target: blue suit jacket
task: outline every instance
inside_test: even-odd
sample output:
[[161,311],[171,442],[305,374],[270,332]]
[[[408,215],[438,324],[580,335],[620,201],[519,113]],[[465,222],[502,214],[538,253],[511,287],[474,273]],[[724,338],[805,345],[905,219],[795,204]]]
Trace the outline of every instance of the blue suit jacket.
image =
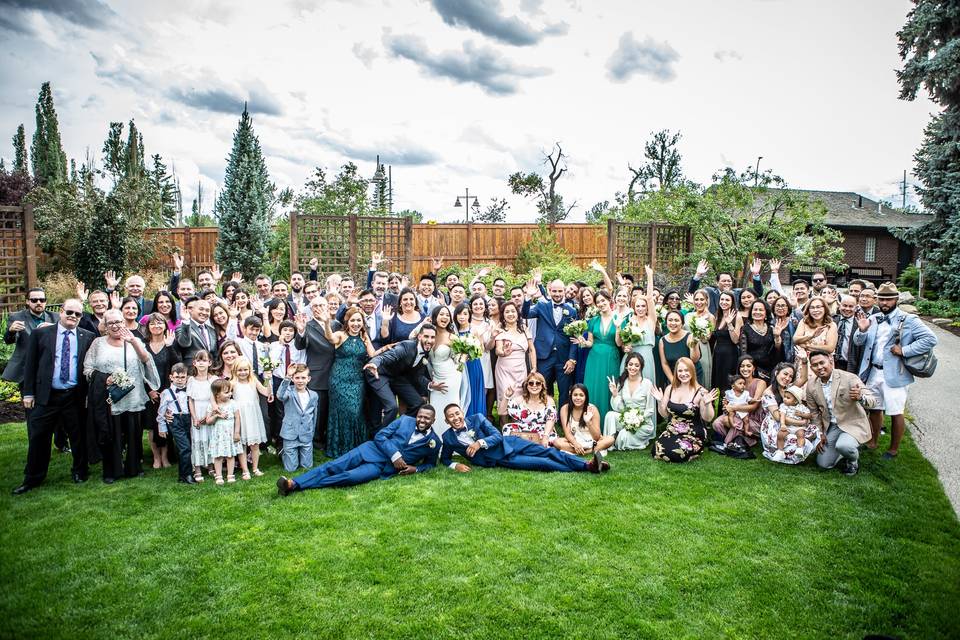
[[289,379],[283,379],[277,392],[276,399],[284,404],[284,415],[279,437],[285,440],[295,440],[302,444],[309,444],[313,440],[318,402],[318,394],[314,391],[307,389],[309,398],[306,407],[301,407],[296,391]]
[[529,300],[524,302],[522,310],[522,316],[527,319],[538,319],[536,339],[534,345],[536,350],[538,362],[546,360],[555,354],[561,363],[575,356],[576,351],[572,354],[570,338],[563,333],[563,327],[577,319],[577,310],[567,302],[562,303],[563,313],[559,324],[554,322],[552,300],[548,299],[532,305]]
[[442,446],[441,440],[431,428],[425,437],[412,445],[408,443],[416,427],[415,418],[408,416],[401,416],[379,431],[372,442],[366,442],[356,449],[360,454],[364,462],[379,464],[393,470],[392,458],[394,454],[399,452],[406,464],[416,466],[418,472],[426,472],[435,466]]
[[510,454],[513,450],[510,444],[492,424],[483,415],[475,414],[465,418],[466,425],[464,429],[474,431],[474,439],[479,440],[483,439],[488,447],[480,448],[472,458],[468,458],[466,451],[467,447],[457,440],[457,433],[451,428],[446,430],[443,435],[443,448],[441,456],[441,465],[450,466],[454,453],[469,459],[470,463],[482,467],[492,467]]
[[897,307],[889,315],[891,331],[886,345],[876,345],[876,336],[878,328],[878,319],[882,314],[871,316],[871,325],[866,333],[856,330],[853,339],[855,345],[864,347],[859,373],[861,379],[865,384],[869,377],[876,347],[883,349],[883,371],[885,383],[890,387],[895,388],[907,386],[914,381],[914,377],[905,367],[902,358],[892,353],[890,349],[896,342],[896,332],[902,317],[903,323],[901,338],[901,346],[904,358],[928,352],[937,344],[938,340],[935,334],[915,315],[905,313]]

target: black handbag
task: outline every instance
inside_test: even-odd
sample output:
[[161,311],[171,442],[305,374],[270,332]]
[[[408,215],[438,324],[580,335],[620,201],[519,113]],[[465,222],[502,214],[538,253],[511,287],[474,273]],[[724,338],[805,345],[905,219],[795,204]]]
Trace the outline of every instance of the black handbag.
[[[108,395],[107,400],[108,404],[113,404],[119,401],[134,389],[134,385],[124,388],[114,383],[107,386],[107,391]],[[124,371],[126,371],[127,365],[127,344],[125,341],[123,354],[124,358]]]
[[[904,365],[907,370],[914,376],[920,378],[929,378],[935,373],[938,363],[932,348],[926,352],[908,357],[903,357]],[[896,340],[896,344],[901,344],[901,334],[906,315],[901,315],[897,329]]]

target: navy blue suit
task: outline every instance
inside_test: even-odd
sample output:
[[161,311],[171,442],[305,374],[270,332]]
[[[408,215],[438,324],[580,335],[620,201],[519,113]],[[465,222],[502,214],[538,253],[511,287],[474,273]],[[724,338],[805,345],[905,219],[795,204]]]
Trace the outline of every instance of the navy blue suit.
[[415,417],[401,416],[379,431],[373,441],[366,442],[343,455],[303,474],[294,480],[295,488],[300,490],[329,487],[341,487],[361,484],[377,479],[385,479],[398,473],[392,462],[393,456],[398,452],[408,465],[415,465],[418,473],[429,471],[436,465],[441,447],[441,440],[431,428],[424,437],[410,445],[410,439],[416,429]]
[[572,374],[565,374],[562,369],[571,356],[575,358],[578,351],[572,349],[571,338],[562,332],[564,327],[577,319],[577,312],[573,306],[565,302],[560,304],[562,314],[559,324],[554,321],[554,302],[548,298],[533,305],[528,301],[524,302],[521,314],[525,319],[538,319],[536,336],[534,344],[537,356],[537,371],[544,376],[547,394],[552,395],[554,382],[558,385],[560,403],[564,403],[572,380]]
[[446,430],[443,435],[443,450],[441,456],[441,464],[445,466],[452,464],[452,457],[454,453],[469,459],[470,463],[482,467],[491,467],[498,466],[512,469],[538,471],[588,471],[587,462],[576,456],[514,436],[503,436],[483,415],[475,414],[465,418],[465,430],[472,431],[473,439],[485,441],[486,447],[481,447],[471,459],[466,454],[467,446],[458,440],[458,432],[451,428]]

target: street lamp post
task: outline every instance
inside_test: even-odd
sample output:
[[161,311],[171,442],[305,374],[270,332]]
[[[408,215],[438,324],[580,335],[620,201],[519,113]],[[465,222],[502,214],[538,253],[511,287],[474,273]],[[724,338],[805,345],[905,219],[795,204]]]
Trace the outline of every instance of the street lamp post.
[[758,181],[759,169],[760,160],[763,159],[763,156],[758,156],[755,172],[755,187],[759,186],[758,185]]
[[454,207],[458,207],[465,206],[466,218],[466,222],[469,222],[470,208],[470,199],[473,198],[474,202],[473,207],[475,216],[480,213],[480,207],[477,195],[471,196],[468,188],[466,191],[463,204],[461,204],[461,196],[457,196]]

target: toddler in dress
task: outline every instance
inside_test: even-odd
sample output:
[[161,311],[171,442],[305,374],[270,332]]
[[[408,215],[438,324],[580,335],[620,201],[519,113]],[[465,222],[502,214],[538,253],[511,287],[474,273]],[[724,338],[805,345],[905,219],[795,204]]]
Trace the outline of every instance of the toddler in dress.
[[241,417],[232,399],[233,393],[231,384],[228,380],[218,379],[213,381],[211,388],[216,407],[206,419],[206,423],[212,425],[209,444],[209,450],[214,459],[216,485],[223,485],[224,481],[221,475],[224,459],[227,466],[227,482],[235,482],[234,471],[235,457],[240,454],[241,466],[244,472],[248,477],[245,457],[242,453],[244,448],[240,445]]
[[790,386],[784,390],[782,395],[783,401],[779,406],[780,420],[780,427],[777,438],[777,450],[774,455],[774,461],[782,461],[786,456],[784,449],[786,444],[795,444],[795,449],[800,450],[804,448],[806,440],[806,430],[810,424],[811,415],[809,411],[802,403],[802,390],[795,386]]
[[735,376],[731,382],[731,388],[724,392],[724,398],[727,403],[726,415],[724,417],[728,429],[725,438],[725,444],[729,444],[739,435],[750,435],[746,419],[749,413],[741,410],[733,410],[732,406],[749,404],[753,399],[746,387],[746,380],[741,376]]
[[[252,473],[257,476],[262,476],[263,472],[259,470],[260,444],[267,442],[267,435],[260,404],[259,394],[266,397],[268,403],[272,403],[274,399],[272,388],[265,385],[254,375],[251,362],[245,357],[240,357],[234,362],[229,382],[231,383],[236,410],[240,416],[240,442],[244,450],[248,447],[252,466]],[[241,463],[243,470],[242,480],[250,480],[250,475],[246,467],[246,451],[243,452]]]

